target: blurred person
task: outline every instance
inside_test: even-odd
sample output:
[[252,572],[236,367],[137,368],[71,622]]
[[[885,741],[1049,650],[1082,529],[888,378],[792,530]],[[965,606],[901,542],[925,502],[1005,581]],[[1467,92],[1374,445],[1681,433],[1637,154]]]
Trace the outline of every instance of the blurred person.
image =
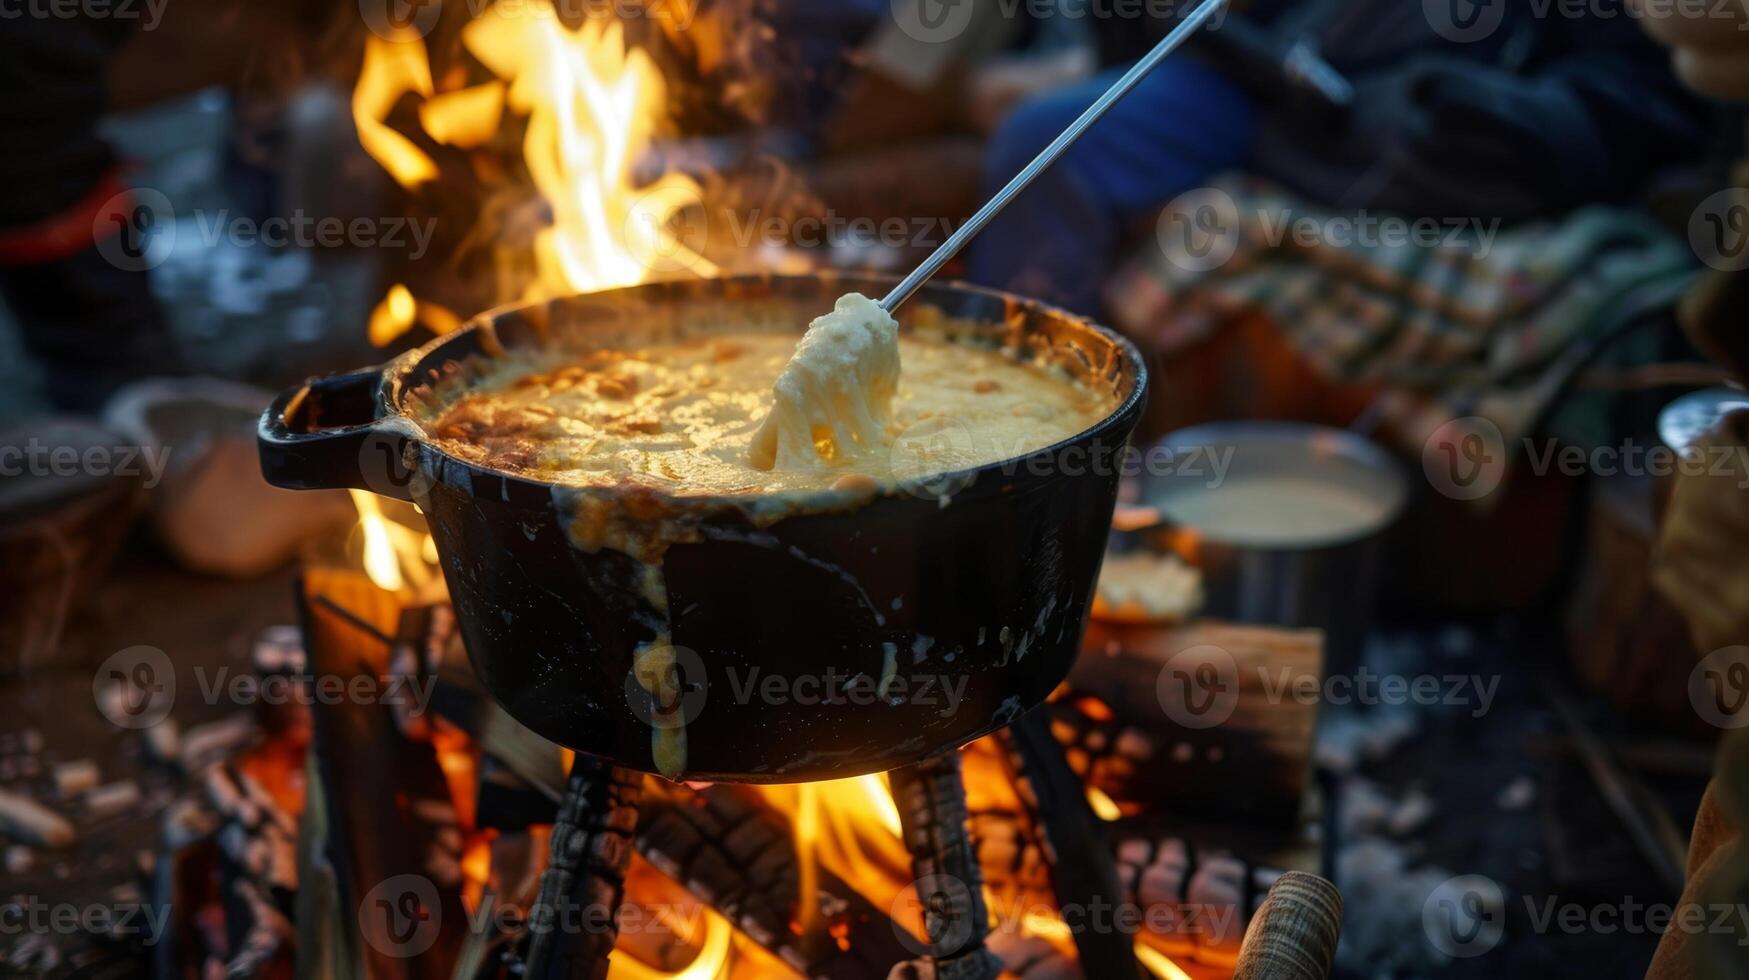
[[[1749,644],[1749,581],[1741,558],[1749,548],[1749,495],[1730,477],[1684,473],[1676,479],[1655,557],[1654,574],[1659,591],[1684,615],[1695,649],[1706,655]],[[1749,820],[1749,730],[1726,733],[1690,836],[1686,884],[1677,909],[1744,908],[1749,901],[1749,853],[1742,841],[1742,829]],[[1749,12],[1734,7],[1734,18],[1685,18],[1669,8],[1648,9],[1644,22],[1649,34],[1672,47],[1675,70],[1682,81],[1697,91],[1736,106],[1736,146],[1741,155],[1728,184],[1736,189],[1735,208],[1749,201],[1749,65]],[[1695,345],[1731,370],[1739,384],[1749,382],[1749,269],[1718,269],[1703,278],[1681,304],[1680,321]],[[1670,929],[1663,935],[1647,975],[1650,980],[1749,975],[1749,950],[1738,930]],[[1749,411],[1728,414],[1704,441],[1739,458],[1749,449]]]
[[[124,19],[20,15],[0,30],[0,84],[11,96],[0,104],[0,294],[21,329],[26,348],[43,363],[47,396],[58,408],[93,409],[122,382],[143,373],[166,373],[180,367],[167,319],[150,292],[142,265],[112,259],[138,250],[150,215],[139,211],[123,183],[115,153],[98,133],[98,120],[108,110],[108,65],[138,24]],[[109,241],[121,246],[106,257]]]
[[[1128,229],[1150,221],[1161,207],[1224,170],[1241,169],[1273,180],[1315,203],[1431,217],[1521,220],[1560,213],[1582,203],[1633,200],[1649,177],[1667,165],[1694,158],[1704,144],[1706,110],[1681,89],[1662,55],[1629,17],[1537,15],[1530,6],[1500,5],[1500,25],[1477,37],[1429,17],[1436,6],[1387,0],[1277,0],[1234,13],[1145,79],[975,242],[969,259],[974,280],[1046,297],[1084,313],[1096,312],[1099,285]],[[984,192],[993,194],[1113,82],[1121,67],[1023,104],[997,130],[986,153]],[[1221,32],[1254,34],[1283,57],[1311,53],[1350,90],[1346,105],[1313,112],[1220,43]]]

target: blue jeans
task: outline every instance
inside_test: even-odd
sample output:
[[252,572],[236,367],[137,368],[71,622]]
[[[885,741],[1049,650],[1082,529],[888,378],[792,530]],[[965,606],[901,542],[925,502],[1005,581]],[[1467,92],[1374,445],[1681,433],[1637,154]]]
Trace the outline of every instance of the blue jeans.
[[[1110,270],[1125,229],[1219,172],[1239,166],[1249,158],[1257,114],[1247,95],[1218,71],[1180,55],[1156,68],[978,236],[968,254],[972,279],[981,283],[1041,298],[1086,315],[1096,313],[1101,280]],[[1124,69],[1115,69],[1080,84],[1024,103],[998,128],[987,149],[984,178],[986,196],[994,194],[1117,79]]]

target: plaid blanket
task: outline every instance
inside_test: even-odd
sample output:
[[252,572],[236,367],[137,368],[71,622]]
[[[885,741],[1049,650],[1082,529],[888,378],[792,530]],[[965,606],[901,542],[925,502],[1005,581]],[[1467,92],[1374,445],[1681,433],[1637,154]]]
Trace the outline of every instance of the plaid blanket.
[[1135,337],[1152,337],[1171,349],[1175,331],[1192,331],[1240,312],[1267,312],[1306,363],[1335,382],[1376,385],[1383,391],[1372,410],[1408,445],[1419,445],[1441,425],[1457,417],[1480,416],[1495,422],[1509,443],[1529,434],[1579,368],[1621,332],[1672,306],[1694,275],[1694,258],[1682,242],[1641,213],[1591,206],[1558,221],[1505,228],[1474,219],[1422,220],[1313,207],[1256,178],[1229,176],[1179,198],[1162,213],[1153,239],[1107,283],[1105,301],[1115,323]]

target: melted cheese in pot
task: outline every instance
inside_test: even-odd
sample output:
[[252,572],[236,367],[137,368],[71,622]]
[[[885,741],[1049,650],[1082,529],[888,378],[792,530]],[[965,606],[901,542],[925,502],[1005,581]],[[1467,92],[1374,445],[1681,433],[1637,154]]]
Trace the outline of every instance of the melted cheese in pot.
[[956,342],[927,329],[893,336],[888,324],[869,322],[853,302],[845,321],[814,341],[776,332],[720,332],[642,347],[600,350],[564,364],[505,362],[425,423],[444,450],[473,463],[574,487],[639,483],[679,495],[740,495],[867,486],[999,461],[1051,445],[1093,426],[1115,407],[1115,398],[1052,369],[1017,360],[994,348]]

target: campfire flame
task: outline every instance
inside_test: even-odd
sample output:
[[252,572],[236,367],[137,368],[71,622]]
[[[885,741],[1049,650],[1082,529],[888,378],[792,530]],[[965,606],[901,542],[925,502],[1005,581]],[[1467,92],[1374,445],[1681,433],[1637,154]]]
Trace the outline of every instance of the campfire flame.
[[[551,6],[531,2],[485,9],[461,29],[462,48],[495,77],[487,83],[438,90],[423,39],[368,37],[361,72],[353,98],[353,112],[362,147],[402,186],[415,191],[438,179],[438,164],[412,138],[389,125],[389,116],[404,96],[418,96],[418,121],[426,137],[438,144],[469,150],[488,145],[512,116],[525,124],[521,156],[533,189],[547,204],[551,223],[536,233],[532,246],[535,277],[519,298],[527,302],[645,282],[668,275],[715,276],[718,267],[681,241],[672,226],[675,216],[700,202],[701,188],[691,177],[671,173],[639,186],[634,171],[666,116],[667,85],[648,52],[627,46],[622,23],[610,17],[591,17],[574,28],[565,25]],[[396,285],[371,317],[371,340],[385,346],[416,322],[415,304],[405,286]]]

